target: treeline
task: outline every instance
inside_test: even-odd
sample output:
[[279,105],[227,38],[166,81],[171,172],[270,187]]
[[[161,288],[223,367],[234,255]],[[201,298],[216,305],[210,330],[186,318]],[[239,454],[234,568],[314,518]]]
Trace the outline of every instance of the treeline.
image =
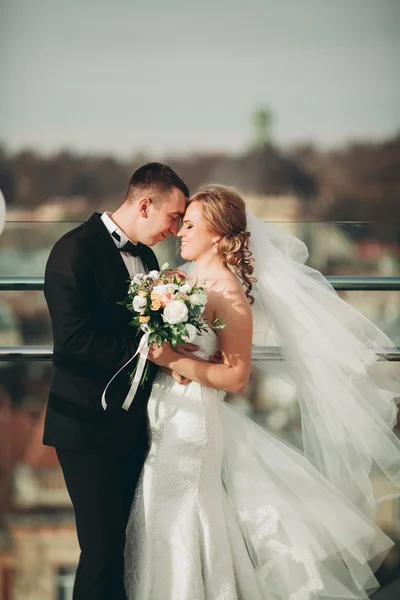
[[297,159],[316,179],[321,200],[321,214],[328,220],[365,220],[387,222],[392,222],[400,226],[400,134],[393,138],[382,143],[362,143],[352,144],[334,151],[323,153],[310,146],[295,149],[295,155]]
[[[315,181],[316,196],[310,208],[318,218],[329,220],[367,220],[400,224],[400,134],[382,143],[363,143],[351,144],[333,151],[324,152],[311,145],[296,147],[284,153]],[[26,150],[13,154],[0,147],[0,187],[9,206],[36,207],[54,197],[85,197],[90,204],[109,202],[110,207],[117,204],[123,197],[130,174],[134,168],[151,158],[138,154],[130,161],[122,161],[110,156],[82,155],[64,150],[48,157],[32,150]],[[192,190],[210,179],[210,173],[215,173],[219,164],[234,161],[237,157],[220,154],[205,154],[180,157],[165,157],[164,161],[176,169]]]

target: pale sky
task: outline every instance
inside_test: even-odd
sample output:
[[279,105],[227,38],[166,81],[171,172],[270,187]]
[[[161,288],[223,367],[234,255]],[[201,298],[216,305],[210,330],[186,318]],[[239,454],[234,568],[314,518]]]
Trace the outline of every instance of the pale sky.
[[326,147],[340,144],[350,139],[381,139],[400,131],[400,0],[147,0],[0,0],[0,139],[10,151],[29,145],[46,152],[63,148],[86,152],[112,152],[120,156],[129,156],[141,150],[158,155],[169,152],[224,150],[236,152],[245,148],[252,140],[251,114],[258,105],[269,105],[275,116],[273,138],[280,145],[311,141]]

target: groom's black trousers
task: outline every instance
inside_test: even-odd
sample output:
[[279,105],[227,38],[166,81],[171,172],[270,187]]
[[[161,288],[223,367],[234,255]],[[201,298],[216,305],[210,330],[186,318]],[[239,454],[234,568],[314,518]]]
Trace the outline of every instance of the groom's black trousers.
[[147,439],[140,444],[136,443],[134,452],[123,456],[110,456],[106,454],[93,453],[61,449],[56,449],[59,461],[61,465],[69,494],[74,507],[77,531],[81,552],[74,585],[73,600],[126,600],[123,581],[125,534],[130,508],[143,463],[147,447]]

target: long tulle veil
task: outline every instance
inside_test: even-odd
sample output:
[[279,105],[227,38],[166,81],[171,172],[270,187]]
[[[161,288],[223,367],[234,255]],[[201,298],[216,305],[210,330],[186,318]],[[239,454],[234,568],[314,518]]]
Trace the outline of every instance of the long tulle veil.
[[400,494],[400,442],[393,430],[397,415],[396,399],[400,394],[400,386],[393,373],[385,371],[386,375],[377,381],[370,368],[379,360],[378,354],[391,353],[395,348],[394,344],[383,332],[351,306],[341,299],[322,274],[304,264],[309,253],[303,242],[276,227],[261,221],[247,211],[247,227],[251,234],[250,247],[254,257],[257,288],[266,317],[273,328],[275,338],[286,361],[286,367],[296,388],[301,411],[302,434],[304,454],[343,495],[367,514],[371,515],[379,499],[375,497],[370,480],[370,471],[383,471],[388,478],[387,496]]

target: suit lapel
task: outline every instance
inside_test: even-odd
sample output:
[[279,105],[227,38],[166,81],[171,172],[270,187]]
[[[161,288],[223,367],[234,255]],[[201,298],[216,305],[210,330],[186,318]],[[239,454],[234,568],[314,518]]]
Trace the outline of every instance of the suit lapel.
[[127,288],[127,281],[129,278],[129,273],[121,256],[119,251],[106,228],[102,222],[99,213],[94,213],[87,222],[89,235],[87,239],[94,257],[96,257],[96,262],[102,266],[103,275],[101,285],[104,291],[109,291],[122,298],[126,294]]
[[[92,253],[103,266],[108,275],[107,279],[111,287],[115,287],[118,281],[118,288],[123,290],[126,294],[127,286],[127,281],[130,276],[119,251],[106,228],[101,220],[99,213],[94,213],[87,222],[89,235],[88,239],[91,246]],[[142,244],[142,260],[149,270],[159,269],[159,267],[157,259],[152,249]],[[116,289],[116,294],[120,291]]]
[[152,249],[146,246],[141,244],[142,250],[142,260],[147,267],[149,271],[154,270],[158,270],[159,266],[158,261]]

